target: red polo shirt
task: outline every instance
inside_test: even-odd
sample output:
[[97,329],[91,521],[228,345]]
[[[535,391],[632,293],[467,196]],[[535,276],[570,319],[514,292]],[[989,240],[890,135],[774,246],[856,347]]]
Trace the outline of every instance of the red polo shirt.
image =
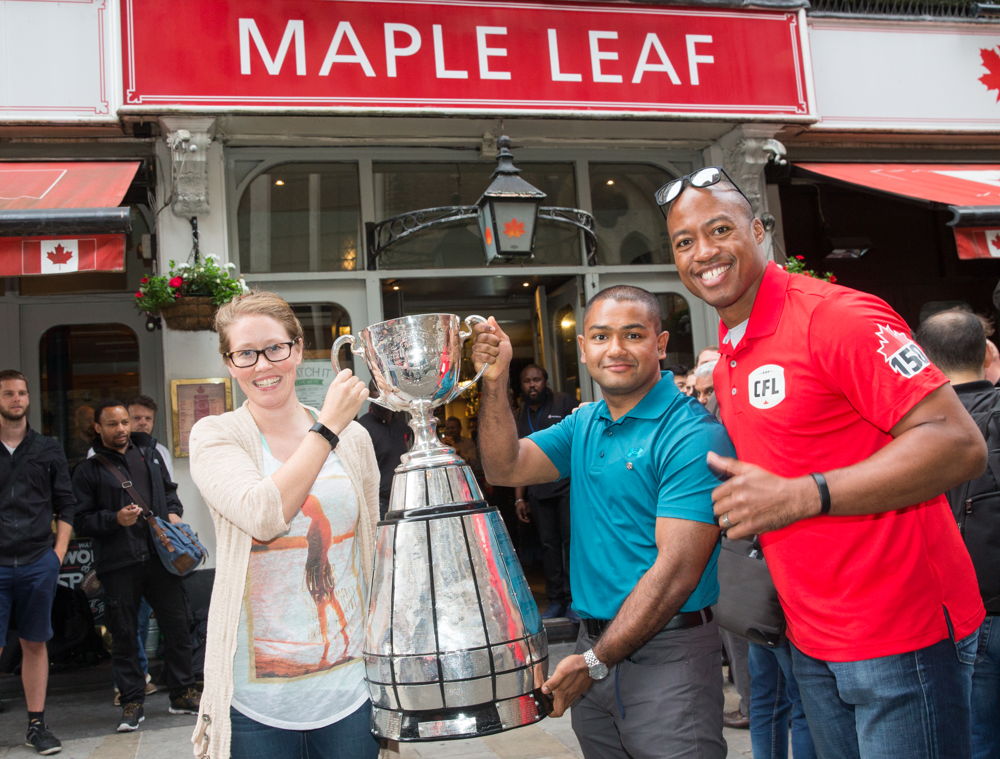
[[[720,358],[713,375],[722,418],[740,458],[788,478],[845,467],[866,459],[892,440],[889,430],[931,392],[948,381],[913,342],[905,322],[879,298],[801,275],[790,275],[771,262],[766,270],[743,338],[735,350],[722,340],[727,330],[720,324]],[[826,661],[849,661],[902,653],[931,645],[949,636],[948,619],[959,639],[971,634],[985,617],[973,567],[944,496],[881,514],[849,517],[832,516],[809,518],[762,536],[765,555],[787,617],[790,639],[806,654]]]

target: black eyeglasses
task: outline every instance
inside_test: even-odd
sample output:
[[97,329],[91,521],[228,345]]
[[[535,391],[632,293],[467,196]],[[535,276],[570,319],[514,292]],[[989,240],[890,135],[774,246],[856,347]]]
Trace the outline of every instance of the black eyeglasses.
[[705,167],[680,178],[668,182],[659,188],[654,195],[656,202],[666,214],[666,207],[680,195],[686,185],[698,188],[705,188],[716,184],[721,181],[725,181],[738,191],[753,210],[753,204],[747,196],[725,171],[720,167]]
[[270,363],[276,363],[288,359],[291,354],[292,346],[298,342],[298,337],[296,340],[276,343],[259,350],[255,349],[245,349],[223,353],[224,358],[232,362],[233,366],[239,368],[249,368],[255,366],[262,354]]

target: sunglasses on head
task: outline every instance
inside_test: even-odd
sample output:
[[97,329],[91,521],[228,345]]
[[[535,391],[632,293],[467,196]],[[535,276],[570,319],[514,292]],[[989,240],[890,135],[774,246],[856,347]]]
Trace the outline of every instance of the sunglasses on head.
[[685,186],[689,185],[696,188],[706,188],[723,181],[732,186],[745,199],[752,209],[753,205],[746,195],[721,167],[705,167],[680,178],[672,180],[659,188],[654,195],[656,201],[662,211],[666,212],[666,207],[679,197]]

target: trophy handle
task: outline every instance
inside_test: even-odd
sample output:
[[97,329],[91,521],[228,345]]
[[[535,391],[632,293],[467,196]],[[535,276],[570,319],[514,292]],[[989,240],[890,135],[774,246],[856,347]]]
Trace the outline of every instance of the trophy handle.
[[[331,360],[336,372],[340,372],[344,367],[340,366],[338,359],[339,352],[343,345],[349,345],[351,353],[359,357],[364,358],[364,353],[363,349],[355,346],[355,337],[351,334],[347,334],[339,337],[335,340],[331,349]],[[373,397],[369,397],[369,401],[393,411],[397,410],[392,406],[378,398]]]
[[[454,389],[448,396],[445,402],[449,402],[463,393],[477,382],[489,366],[484,364],[475,377],[467,381],[457,383]],[[486,323],[487,319],[478,315],[470,315],[465,318],[463,322],[466,329],[459,331],[459,337],[463,342],[473,334],[473,325],[477,323]]]

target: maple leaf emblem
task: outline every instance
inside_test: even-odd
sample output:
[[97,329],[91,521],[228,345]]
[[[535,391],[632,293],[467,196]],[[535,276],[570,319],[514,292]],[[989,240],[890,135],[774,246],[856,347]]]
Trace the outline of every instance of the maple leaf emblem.
[[980,77],[979,80],[988,90],[997,90],[997,102],[1000,102],[1000,54],[996,51],[1000,50],[1000,45],[996,48],[982,49],[980,51],[983,66],[987,69],[988,73]]
[[894,330],[888,325],[880,324],[876,336],[880,342],[878,351],[885,359],[887,363],[890,362],[892,357],[900,350],[911,342],[910,338],[903,334]]
[[1000,252],[1000,232],[997,232],[990,240],[990,244]]
[[47,251],[46,255],[53,264],[60,265],[68,263],[74,254],[59,243],[52,251]]
[[485,234],[484,236],[485,242],[488,246],[493,244],[493,234],[491,228],[487,227],[485,230]]
[[509,237],[519,237],[525,234],[524,224],[513,217],[504,227],[504,234]]

